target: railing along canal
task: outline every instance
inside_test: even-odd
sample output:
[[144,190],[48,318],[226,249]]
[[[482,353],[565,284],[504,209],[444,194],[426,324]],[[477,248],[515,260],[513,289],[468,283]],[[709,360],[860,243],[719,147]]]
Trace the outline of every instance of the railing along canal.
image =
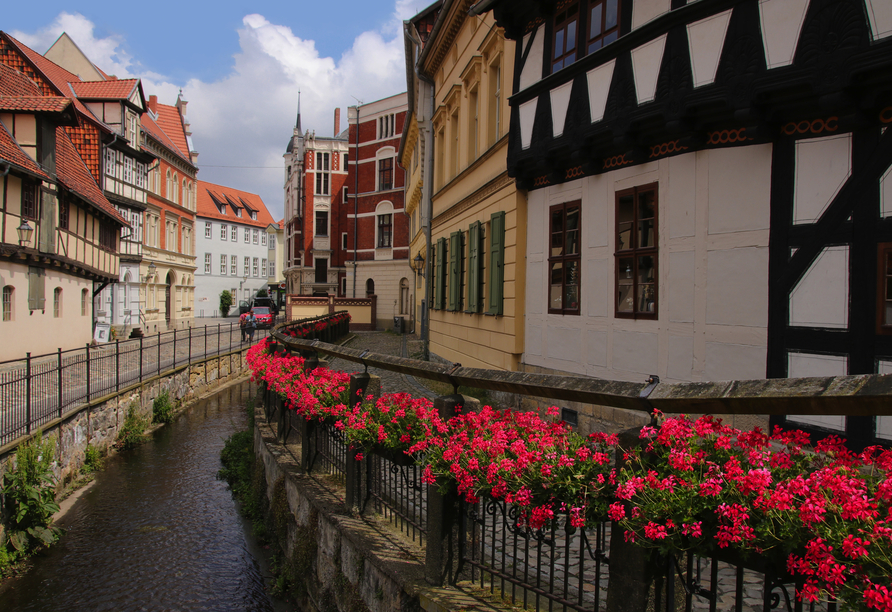
[[[286,408],[278,394],[264,390],[268,420],[279,422],[279,440],[301,443],[301,464],[305,469],[335,475],[345,486],[344,500],[347,506],[361,512],[371,507],[412,538],[419,538],[426,547],[425,577],[433,583],[469,581],[527,609],[590,612],[630,609],[623,600],[641,598],[627,582],[652,572],[651,610],[743,610],[836,611],[835,601],[804,604],[793,593],[802,584],[774,566],[756,559],[744,562],[681,552],[653,558],[623,541],[622,530],[608,521],[586,529],[571,527],[568,514],[558,513],[547,529],[535,530],[521,523],[516,506],[484,495],[475,502],[461,501],[455,493],[442,494],[433,486],[420,484],[420,468],[407,457],[369,453],[358,461],[333,424],[322,425],[306,420]],[[783,379],[710,383],[661,384],[657,377],[638,383],[484,370],[439,365],[348,348],[311,338],[295,339],[276,330],[272,337],[308,358],[307,369],[316,367],[319,354],[451,384],[557,399],[572,400],[647,412],[733,414],[813,414],[892,415],[892,378],[874,375],[803,379]],[[444,420],[453,415],[462,396],[438,397],[433,403]],[[368,374],[354,374],[351,378],[350,397],[366,389]],[[330,333],[329,342],[344,331]],[[608,598],[611,581],[616,592]]]
[[[235,323],[168,331],[131,340],[118,340],[106,344],[35,356],[28,352],[25,359],[0,362],[0,446],[32,433],[49,422],[76,411],[83,405],[182,366],[231,352],[243,346],[240,327]],[[268,330],[255,330],[255,343],[269,335]]]

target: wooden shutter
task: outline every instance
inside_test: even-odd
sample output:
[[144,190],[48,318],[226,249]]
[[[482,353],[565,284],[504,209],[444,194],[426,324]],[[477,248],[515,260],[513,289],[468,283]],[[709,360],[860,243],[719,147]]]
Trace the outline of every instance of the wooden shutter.
[[459,269],[460,265],[461,245],[461,232],[452,232],[450,235],[449,258],[449,279],[448,284],[449,288],[448,303],[448,310],[454,311],[459,308],[460,299],[459,295],[461,290]]
[[474,222],[469,226],[468,255],[468,301],[467,310],[474,313],[478,312],[479,300],[479,268],[478,264],[479,248],[480,222]]
[[445,259],[446,253],[446,242],[444,238],[440,238],[437,242],[436,265],[436,291],[435,304],[437,309],[443,309],[445,306],[445,281],[446,263]]
[[32,266],[29,266],[29,310],[44,310],[45,306],[45,269]]
[[489,277],[490,281],[490,293],[489,314],[496,315],[501,315],[503,311],[504,254],[505,213],[501,211],[491,215],[491,240]]

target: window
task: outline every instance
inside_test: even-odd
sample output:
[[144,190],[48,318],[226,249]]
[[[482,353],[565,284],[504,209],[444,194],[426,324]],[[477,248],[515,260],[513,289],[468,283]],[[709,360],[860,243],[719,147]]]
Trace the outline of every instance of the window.
[[433,308],[438,309],[444,309],[446,305],[446,298],[445,289],[447,273],[446,246],[446,238],[441,238],[437,240],[435,253],[434,292]]
[[276,276],[275,271],[275,262],[271,260],[270,259],[268,266],[268,276],[270,277],[274,277]]
[[[212,229],[212,223],[210,222],[205,222],[205,237],[206,239],[210,239],[212,234],[211,235]],[[224,225],[222,230],[223,238],[225,238],[225,225]]]
[[59,205],[59,225],[61,229],[69,229],[69,215],[70,205],[67,199],[61,199]]
[[13,286],[8,285],[3,287],[2,294],[2,321],[13,321],[14,288]]
[[378,123],[378,139],[394,137],[395,132],[395,114],[388,114],[379,118]]
[[261,260],[261,276],[266,278],[267,274],[267,258],[266,260],[265,258]]
[[53,313],[54,318],[61,318],[62,314],[62,289],[59,287],[54,288]]
[[228,230],[228,226],[225,224],[221,224],[221,240],[225,241],[227,240]]
[[554,21],[553,40],[552,73],[576,61],[578,10],[578,4],[574,3],[566,9],[557,13]]
[[458,175],[460,168],[460,131],[459,110],[457,107],[454,113],[453,113],[450,121],[452,137],[452,149],[450,153],[451,166],[450,178]]
[[250,243],[250,239],[251,231],[249,228],[245,228],[244,231],[244,241],[245,245]]
[[490,267],[489,272],[490,286],[488,315],[503,315],[504,256],[505,244],[505,213],[501,211],[491,215],[490,259]]
[[227,255],[224,254],[220,256],[220,271],[221,275],[226,275],[227,271]]
[[879,281],[877,293],[878,300],[877,317],[877,333],[882,334],[892,334],[892,243],[884,243],[879,245],[878,254],[878,275]]
[[556,314],[580,314],[580,239],[581,231],[580,220],[581,202],[577,200],[572,202],[555,205],[550,208],[549,287],[548,312]]
[[616,40],[619,35],[619,0],[602,0],[591,4],[589,11],[589,19],[588,40],[585,53],[589,54]]
[[478,89],[476,86],[468,92],[469,103],[468,106],[470,115],[469,120],[468,147],[468,160],[469,164],[478,157],[479,110]]
[[39,207],[37,201],[37,189],[34,183],[23,181],[22,185],[21,204],[21,213],[24,218],[33,220],[37,220],[39,213]]
[[392,214],[382,214],[378,216],[377,231],[378,233],[377,248],[392,247]]
[[128,139],[132,147],[138,149],[139,147],[137,123],[137,118],[133,115],[128,113],[127,117],[128,121]]
[[248,277],[250,274],[250,257],[245,256],[244,259],[244,277]]
[[230,276],[237,276],[237,255],[230,255]]
[[393,158],[384,159],[378,160],[378,182],[379,190],[388,190],[393,188]]
[[468,235],[468,295],[467,312],[478,313],[483,311],[483,286],[485,258],[484,254],[485,236],[484,226],[479,222],[473,222],[469,228]]
[[267,244],[267,236],[266,232],[262,232],[260,236],[261,242],[261,246],[266,246]]
[[256,278],[259,274],[259,258],[255,257],[253,258],[252,275]]
[[259,232],[256,228],[252,232],[252,243],[256,245],[259,243]]
[[257,217],[257,212],[255,211],[251,211],[250,216],[251,219],[256,221]]
[[205,274],[211,274],[212,268],[212,264],[211,259],[212,255],[209,253],[205,253],[204,258],[204,270]]
[[616,192],[616,263],[615,270],[617,299],[616,304],[616,317],[657,319],[657,247],[658,243],[657,226],[657,183]]
[[367,279],[366,284],[366,294],[369,295],[375,295],[375,287],[374,280],[370,278],[371,279]]
[[242,217],[242,210],[241,208],[236,208],[235,210],[237,218],[238,217]]
[[81,316],[88,316],[89,297],[89,293],[88,289],[82,289],[81,296]]
[[328,211],[316,211],[315,216],[315,236],[328,236]]
[[316,154],[315,183],[315,195],[329,195],[329,164],[330,154],[318,152]]
[[348,188],[349,187],[345,186],[343,188],[342,201],[345,205],[348,201]]
[[490,93],[489,98],[488,120],[489,142],[490,146],[494,145],[501,135],[501,55],[499,55],[496,61],[489,65],[489,89]]
[[342,250],[347,250],[348,248],[348,236],[347,232],[343,232],[342,235],[342,239],[341,246]]

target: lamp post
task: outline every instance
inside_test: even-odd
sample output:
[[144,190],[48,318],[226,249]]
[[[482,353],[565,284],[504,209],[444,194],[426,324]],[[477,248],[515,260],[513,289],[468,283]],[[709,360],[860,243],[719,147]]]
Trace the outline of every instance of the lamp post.
[[31,237],[33,232],[33,228],[28,224],[27,220],[23,219],[21,225],[17,229],[19,241],[20,246],[25,246],[25,244],[30,244]]

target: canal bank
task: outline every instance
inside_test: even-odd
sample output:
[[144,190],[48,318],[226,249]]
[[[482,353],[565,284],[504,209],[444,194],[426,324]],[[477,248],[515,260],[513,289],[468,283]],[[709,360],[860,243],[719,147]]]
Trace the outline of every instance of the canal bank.
[[274,604],[267,594],[265,580],[270,574],[250,533],[251,526],[243,521],[226,483],[216,479],[225,438],[247,427],[247,404],[255,388],[248,382],[229,385],[189,406],[169,425],[152,432],[149,442],[135,449],[110,456],[91,487],[83,490],[60,522],[68,531],[58,544],[36,558],[29,574],[6,583],[0,592],[0,609],[37,611],[86,609],[93,610],[175,609],[180,610],[291,610]]

